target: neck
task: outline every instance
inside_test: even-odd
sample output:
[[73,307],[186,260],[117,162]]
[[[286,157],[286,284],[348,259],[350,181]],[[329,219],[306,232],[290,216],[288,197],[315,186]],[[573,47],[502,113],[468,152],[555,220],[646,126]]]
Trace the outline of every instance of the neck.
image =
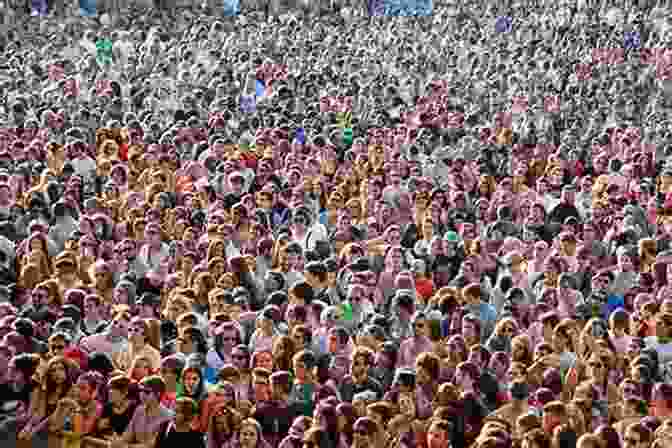
[[143,349],[144,348],[146,344],[145,345],[144,339],[143,341],[135,342],[131,342],[132,347],[134,351],[138,351]]
[[528,407],[527,402],[526,400],[520,400],[512,399],[511,402],[512,408],[514,408],[516,410],[521,410]]
[[176,421],[175,426],[175,430],[178,432],[189,432],[191,429],[190,425],[188,421],[183,421],[185,422],[177,423]]

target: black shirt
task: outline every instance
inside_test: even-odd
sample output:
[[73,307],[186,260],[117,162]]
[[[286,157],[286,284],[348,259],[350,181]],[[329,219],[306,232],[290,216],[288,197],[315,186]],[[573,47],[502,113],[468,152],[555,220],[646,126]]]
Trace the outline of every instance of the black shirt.
[[378,399],[382,398],[383,391],[380,383],[375,379],[369,376],[363,384],[356,384],[351,376],[347,375],[344,379],[339,388],[339,391],[341,395],[341,399],[346,402],[352,402],[354,396],[368,390],[375,392]]
[[168,421],[160,426],[156,443],[155,448],[159,448],[164,447],[169,448],[178,447],[201,448],[205,448],[205,442],[203,433],[191,430],[187,432],[176,432],[172,421]]
[[118,435],[123,434],[127,428],[133,416],[136,407],[131,402],[123,414],[114,414],[112,407],[112,403],[108,402],[104,406],[100,419],[109,419],[109,424],[113,432]]

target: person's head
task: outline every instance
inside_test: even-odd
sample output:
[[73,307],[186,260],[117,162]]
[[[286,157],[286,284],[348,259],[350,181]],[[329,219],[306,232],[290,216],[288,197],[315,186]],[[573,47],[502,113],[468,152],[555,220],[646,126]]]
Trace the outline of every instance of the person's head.
[[533,427],[533,429],[524,432],[522,437],[521,448],[551,448],[551,441],[547,433],[543,429]]
[[263,368],[273,372],[273,358],[272,351],[268,350],[259,351],[255,352],[252,356],[252,364],[253,368]]
[[22,353],[14,356],[10,361],[8,367],[7,377],[14,390],[23,390],[23,388],[31,382],[32,378],[40,364],[40,358],[37,354]]
[[131,315],[127,307],[120,306],[114,309],[113,318],[109,330],[111,335],[124,338],[128,336],[128,330],[130,323],[131,319]]
[[374,354],[372,350],[367,347],[360,346],[355,349],[352,355],[351,373],[354,377],[359,379],[367,377],[369,369],[372,367],[374,359]]
[[311,373],[313,369],[317,363],[317,359],[315,355],[312,351],[306,350],[302,350],[295,354],[292,360],[293,365],[293,369],[296,377],[299,381],[308,381],[312,379]]
[[239,438],[241,448],[255,448],[262,436],[261,427],[259,423],[255,420],[251,418],[247,418],[240,423]]
[[428,448],[442,448],[447,447],[451,437],[451,423],[445,420],[433,420],[430,424],[427,433],[427,444]]
[[189,366],[183,370],[182,375],[182,383],[184,388],[187,395],[192,397],[197,396],[201,391],[201,387],[203,380],[203,374],[200,368],[196,366]]
[[99,372],[93,372],[86,372],[78,377],[77,382],[78,399],[81,404],[86,404],[98,398],[100,386],[103,386],[104,378]]
[[652,441],[652,434],[650,430],[640,422],[636,422],[629,425],[626,429],[623,438],[623,448],[648,448]]
[[185,366],[185,363],[182,358],[176,355],[172,355],[166,357],[161,360],[161,364],[160,373],[161,377],[165,383],[171,384],[178,381],[182,374],[182,372]]
[[48,340],[49,348],[49,352],[51,356],[63,356],[65,350],[69,347],[70,343],[70,338],[66,333],[62,332],[58,332],[51,335]]
[[194,353],[201,353],[205,354],[207,350],[206,342],[202,332],[199,328],[191,326],[184,329],[178,337],[176,341],[176,351],[188,355]]
[[302,440],[302,448],[322,448],[328,445],[330,439],[329,435],[328,430],[324,428],[319,426],[315,426],[315,422],[313,420],[313,427],[309,428],[304,434]]
[[379,429],[375,421],[369,417],[360,417],[355,422],[353,426],[353,447],[358,448],[364,448],[372,446],[375,444],[375,437],[377,434]]
[[121,403],[128,398],[129,388],[131,384],[131,379],[126,376],[120,375],[116,376],[109,380],[108,385],[108,397],[110,401],[113,405],[117,405]]

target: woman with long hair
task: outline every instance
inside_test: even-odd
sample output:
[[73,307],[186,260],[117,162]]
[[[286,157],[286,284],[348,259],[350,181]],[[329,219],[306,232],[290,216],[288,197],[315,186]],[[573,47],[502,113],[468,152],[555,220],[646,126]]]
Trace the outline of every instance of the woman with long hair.
[[49,422],[49,418],[55,414],[59,406],[59,402],[68,395],[71,389],[76,368],[72,363],[62,356],[56,356],[49,361],[45,372],[39,383],[38,387],[32,393],[30,403],[30,419],[18,435],[18,440],[46,441],[46,432]]
[[237,430],[240,424],[241,418],[240,414],[233,408],[224,403],[219,403],[212,409],[207,426],[207,443],[208,448],[227,448],[236,446],[237,438]]

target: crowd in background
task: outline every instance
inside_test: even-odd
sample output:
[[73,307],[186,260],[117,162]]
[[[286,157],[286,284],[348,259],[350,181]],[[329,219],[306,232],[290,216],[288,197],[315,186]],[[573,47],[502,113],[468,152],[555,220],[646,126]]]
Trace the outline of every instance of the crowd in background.
[[445,2],[421,17],[369,16],[366,6],[330,4],[283,10],[242,4],[238,15],[224,16],[219,8],[125,3],[89,15],[56,3],[35,11],[5,0],[0,17],[0,431],[12,447],[157,448],[181,445],[212,448],[666,448],[672,445],[672,33],[666,2]]

